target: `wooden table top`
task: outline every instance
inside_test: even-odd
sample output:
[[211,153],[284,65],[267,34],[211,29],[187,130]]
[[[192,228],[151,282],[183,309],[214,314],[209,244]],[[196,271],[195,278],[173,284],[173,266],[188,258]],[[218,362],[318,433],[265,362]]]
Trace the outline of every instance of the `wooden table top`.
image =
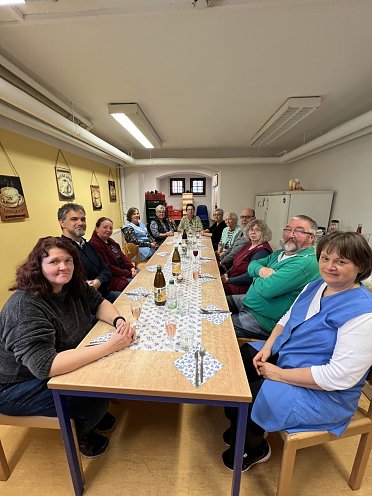
[[[48,384],[48,388],[55,389],[153,396],[244,402],[251,402],[252,398],[231,319],[227,318],[222,325],[216,325],[202,318],[202,341],[204,348],[224,365],[220,371],[199,388],[195,388],[176,368],[173,362],[182,355],[176,352],[148,351],[125,349],[101,360],[94,362],[69,373],[52,378]],[[202,271],[215,275],[217,280],[202,284],[202,305],[214,304],[224,309],[228,309],[219,274],[217,263],[214,261],[201,264]],[[126,289],[128,291],[137,287],[143,287],[153,291],[154,273],[147,271],[145,266]],[[98,322],[79,346],[83,346],[95,338],[113,330],[107,323]],[[130,309],[131,300],[122,294],[114,303],[118,310],[129,322],[133,320]],[[202,250],[202,256],[214,257],[210,238],[202,238],[202,242],[209,248]],[[146,265],[164,265],[167,259],[155,253]],[[157,252],[173,251],[173,244],[163,243]]]

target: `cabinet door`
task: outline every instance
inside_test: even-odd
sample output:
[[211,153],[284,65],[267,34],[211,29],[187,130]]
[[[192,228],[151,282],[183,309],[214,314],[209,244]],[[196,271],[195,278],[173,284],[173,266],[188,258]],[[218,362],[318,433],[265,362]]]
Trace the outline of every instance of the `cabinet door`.
[[259,219],[266,221],[268,202],[268,196],[262,195],[258,195],[257,197],[256,195],[255,206],[255,210],[256,218]]
[[288,215],[290,200],[290,195],[268,195],[268,203],[265,221],[272,231],[272,239],[270,243],[273,249],[275,250],[280,248],[280,241],[282,240],[283,230],[287,223],[288,219]]

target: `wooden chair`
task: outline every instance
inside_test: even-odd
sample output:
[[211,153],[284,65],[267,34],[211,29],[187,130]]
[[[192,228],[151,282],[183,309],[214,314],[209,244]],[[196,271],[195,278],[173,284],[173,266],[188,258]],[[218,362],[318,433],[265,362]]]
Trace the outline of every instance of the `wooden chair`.
[[[57,417],[31,416],[11,416],[0,414],[0,425],[4,425],[28,427],[37,428],[60,429],[59,421]],[[0,481],[6,481],[10,477],[11,471],[6,458],[2,444],[0,439]],[[72,419],[71,422],[76,448],[82,476],[84,479],[80,453],[74,423]]]
[[354,491],[360,488],[372,447],[372,404],[371,400],[372,380],[372,369],[368,376],[364,390],[370,402],[368,411],[358,408],[344,433],[340,437],[332,434],[327,431],[288,433],[282,430],[280,434],[284,441],[284,446],[280,473],[277,491],[277,496],[288,496],[290,493],[290,489],[297,450],[352,436],[361,435],[349,481],[350,486]]
[[132,263],[134,263],[136,267],[137,268],[141,269],[145,264],[144,262],[140,262],[139,247],[139,246],[133,243],[130,243],[124,242],[123,247],[123,251],[126,256],[130,259]]

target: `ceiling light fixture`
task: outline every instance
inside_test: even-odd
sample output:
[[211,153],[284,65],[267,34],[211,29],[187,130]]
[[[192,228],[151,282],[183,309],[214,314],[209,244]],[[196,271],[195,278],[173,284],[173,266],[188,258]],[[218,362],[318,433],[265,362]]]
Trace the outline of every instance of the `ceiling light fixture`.
[[321,97],[291,97],[280,107],[251,140],[250,145],[266,146],[277,140],[281,136],[292,128],[309,115],[320,106],[321,101]]
[[146,148],[160,148],[162,144],[161,140],[141,109],[137,103],[130,103],[128,104],[109,104],[108,108],[109,112],[115,120],[125,128],[140,144]]
[[14,5],[25,4],[25,0],[0,0],[0,6],[9,6]]

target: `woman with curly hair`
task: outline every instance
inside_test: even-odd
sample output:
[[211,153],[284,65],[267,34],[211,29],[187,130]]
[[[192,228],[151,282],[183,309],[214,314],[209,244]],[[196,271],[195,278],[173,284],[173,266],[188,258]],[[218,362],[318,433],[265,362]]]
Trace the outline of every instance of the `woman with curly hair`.
[[[86,283],[77,248],[68,241],[58,237],[46,237],[39,240],[24,263],[17,268],[15,284],[10,289],[15,290],[3,307],[0,317],[0,413],[15,416],[31,415],[56,416],[52,392],[47,387],[48,378],[69,372],[131,345],[135,337],[133,330],[118,313],[114,306],[102,297],[98,291]],[[70,397],[69,402],[70,415],[75,421],[80,450],[84,456],[94,458],[107,450],[109,440],[100,433],[112,430],[115,425],[115,419],[108,411],[107,399]],[[76,347],[92,328],[92,315],[114,326],[112,338],[101,345],[76,349]]]

